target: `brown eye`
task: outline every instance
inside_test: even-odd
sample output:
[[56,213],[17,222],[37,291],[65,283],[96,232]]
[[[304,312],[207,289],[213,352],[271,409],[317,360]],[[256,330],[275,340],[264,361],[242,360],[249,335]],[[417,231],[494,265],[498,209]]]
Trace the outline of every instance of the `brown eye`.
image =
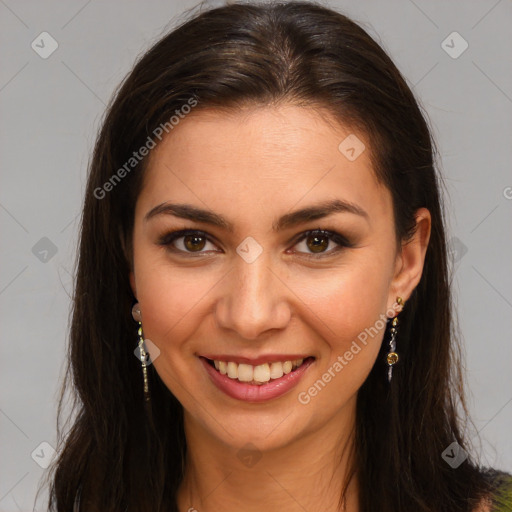
[[183,237],[183,242],[185,247],[192,252],[196,251],[200,251],[205,247],[206,241],[204,237],[196,235],[187,235]]
[[[316,258],[333,255],[344,248],[355,247],[348,239],[336,232],[318,229],[305,232],[302,235],[295,245],[297,249],[296,252],[306,257],[316,257]],[[332,244],[332,248],[328,247]]]
[[[320,257],[333,255],[343,248],[355,247],[348,239],[336,232],[318,229],[302,233],[300,239],[295,243],[294,247],[300,247],[299,251],[294,251],[305,257]],[[181,230],[164,234],[159,240],[157,244],[165,246],[171,251],[183,255],[206,255],[212,252],[223,252],[214,249],[219,247],[211,241],[208,234],[197,230]],[[213,250],[204,250],[208,244],[212,244]],[[331,244],[334,246],[328,250]]]
[[329,238],[324,235],[309,235],[306,240],[307,240],[306,244],[310,250],[314,253],[319,253],[324,252],[327,248],[329,244]]
[[208,243],[215,250],[216,246],[210,239],[207,234],[201,231],[193,230],[181,230],[179,231],[171,232],[164,235],[159,239],[158,244],[165,246],[172,252],[187,255],[205,255],[208,251]]

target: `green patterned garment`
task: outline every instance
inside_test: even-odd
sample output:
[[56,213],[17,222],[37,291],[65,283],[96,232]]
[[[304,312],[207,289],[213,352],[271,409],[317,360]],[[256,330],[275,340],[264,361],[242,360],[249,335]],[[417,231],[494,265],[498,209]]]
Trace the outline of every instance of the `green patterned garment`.
[[492,499],[493,503],[492,508],[492,512],[512,512],[512,475],[505,472],[493,469],[487,469],[486,475],[492,483],[494,488],[492,495]]

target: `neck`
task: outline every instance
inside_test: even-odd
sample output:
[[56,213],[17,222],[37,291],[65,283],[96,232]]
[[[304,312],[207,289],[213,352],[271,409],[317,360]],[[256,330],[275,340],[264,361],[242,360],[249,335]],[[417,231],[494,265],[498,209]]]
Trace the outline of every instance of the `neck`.
[[[358,484],[356,475],[351,476],[350,465],[353,459],[355,402],[348,405],[318,431],[307,433],[285,445],[259,452],[253,445],[246,446],[246,450],[241,450],[221,441],[199,425],[185,411],[184,424],[187,441],[187,456],[184,478],[178,491],[177,499],[180,512],[209,512],[221,510],[231,512],[243,510],[247,512],[270,512],[316,510],[327,512],[358,512]],[[344,493],[344,484],[347,480],[348,485]]]

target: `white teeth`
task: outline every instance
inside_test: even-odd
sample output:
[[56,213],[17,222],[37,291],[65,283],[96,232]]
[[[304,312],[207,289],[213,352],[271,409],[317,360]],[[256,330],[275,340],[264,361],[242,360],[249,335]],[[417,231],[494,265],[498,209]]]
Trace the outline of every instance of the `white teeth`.
[[254,380],[258,382],[267,382],[269,381],[271,377],[270,372],[270,368],[268,363],[264,363],[266,364],[259,365],[255,367],[254,368]]
[[228,362],[227,365],[227,374],[229,378],[236,379],[238,378],[238,366],[236,363],[232,362]]
[[[253,379],[253,366],[246,364],[239,364],[238,367],[238,380],[242,382],[251,382]],[[234,363],[228,363],[228,367],[229,365],[230,364],[236,364]]]
[[283,376],[283,367],[281,362],[274,362],[270,364],[270,378],[275,379],[279,378]]
[[214,360],[214,366],[221,374],[226,375],[232,379],[237,379],[241,382],[256,384],[263,384],[268,382],[272,379],[277,379],[297,368],[303,364],[304,359],[299,359],[295,360],[290,360],[282,362],[278,362],[266,363],[255,366],[243,363],[238,364],[231,361],[227,362],[218,360]]

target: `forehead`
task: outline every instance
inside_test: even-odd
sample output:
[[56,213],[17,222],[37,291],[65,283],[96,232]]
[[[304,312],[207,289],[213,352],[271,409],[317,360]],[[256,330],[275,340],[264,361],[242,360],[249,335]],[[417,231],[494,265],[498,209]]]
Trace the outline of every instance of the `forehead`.
[[139,199],[148,207],[167,201],[178,200],[209,207],[241,217],[244,210],[253,215],[258,209],[264,212],[279,212],[296,206],[304,206],[319,200],[339,198],[358,204],[372,216],[390,215],[390,194],[377,180],[370,161],[369,142],[365,135],[354,131],[318,110],[290,105],[276,107],[251,107],[241,111],[198,110],[183,118],[152,152]]

